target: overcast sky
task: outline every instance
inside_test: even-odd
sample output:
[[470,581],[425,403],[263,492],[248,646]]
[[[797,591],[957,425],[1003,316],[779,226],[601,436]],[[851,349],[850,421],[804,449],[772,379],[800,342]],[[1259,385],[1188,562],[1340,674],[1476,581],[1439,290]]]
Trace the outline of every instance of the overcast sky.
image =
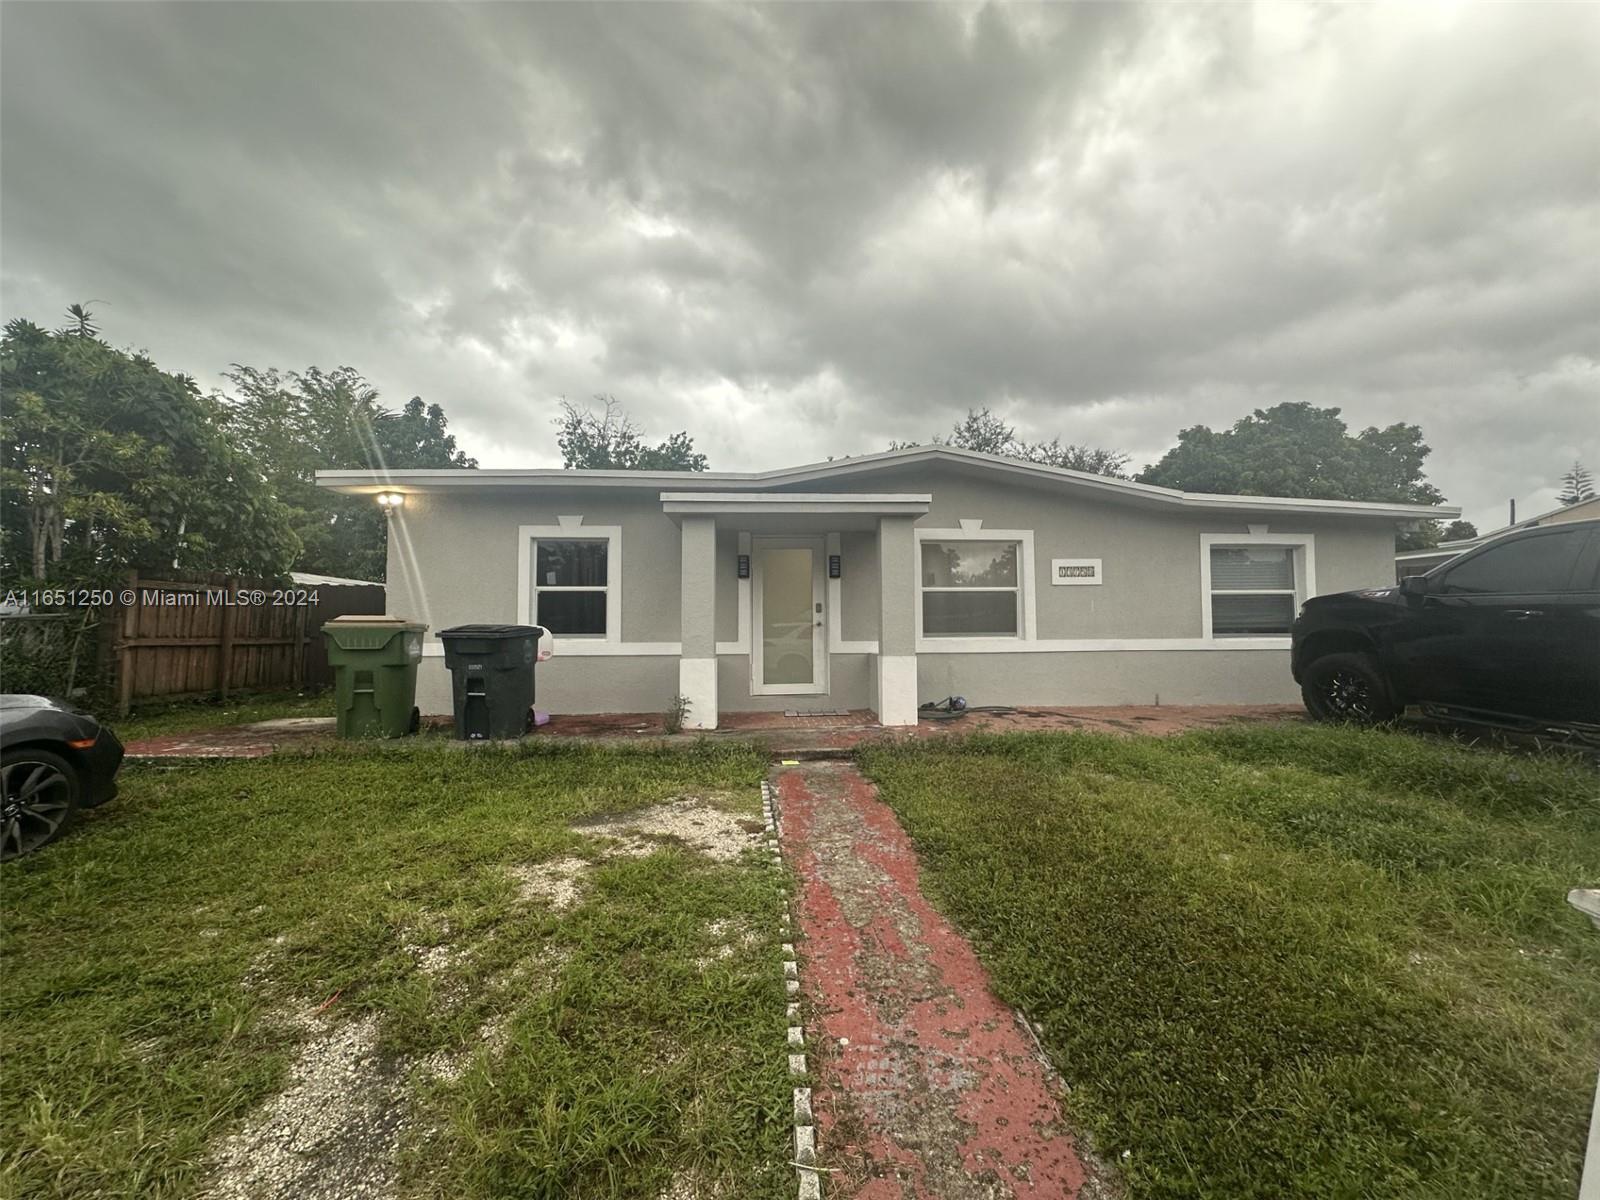
[[1253,408],[1293,399],[1341,406],[1352,426],[1416,421],[1434,448],[1429,477],[1482,528],[1553,505],[1558,476],[1576,455],[1600,468],[1600,5],[1202,6],[1091,4],[1039,7],[319,4],[6,4],[0,6],[0,248],[4,313],[54,326],[68,302],[93,300],[106,336],[213,386],[226,366],[356,366],[396,405],[415,393],[443,404],[462,444],[486,466],[559,465],[550,420],[560,399],[612,392],[653,436],[687,428],[718,469],[762,468],[866,451],[944,430],[970,406],[991,404],[1027,435],[1118,447],[1151,462],[1191,423],[1225,426]]

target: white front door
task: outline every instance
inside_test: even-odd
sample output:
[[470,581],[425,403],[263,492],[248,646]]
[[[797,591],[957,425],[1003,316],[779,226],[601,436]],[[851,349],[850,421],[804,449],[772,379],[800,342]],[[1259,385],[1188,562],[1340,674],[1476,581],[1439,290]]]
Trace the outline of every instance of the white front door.
[[828,689],[827,621],[825,612],[824,541],[822,537],[755,537],[752,542],[752,694],[825,694]]

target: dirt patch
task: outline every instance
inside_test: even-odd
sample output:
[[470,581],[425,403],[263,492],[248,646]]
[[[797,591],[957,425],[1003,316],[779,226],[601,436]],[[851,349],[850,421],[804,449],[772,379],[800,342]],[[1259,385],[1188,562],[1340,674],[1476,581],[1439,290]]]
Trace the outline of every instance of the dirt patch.
[[[476,1047],[470,1046],[456,1051],[440,1050],[422,1059],[420,1065],[424,1073],[446,1082],[455,1082],[463,1076],[471,1063]],[[478,1029],[478,1040],[492,1059],[503,1052],[509,1037],[510,1013],[498,1014]]]
[[739,815],[711,806],[700,798],[686,798],[649,808],[574,824],[574,830],[586,835],[609,838],[608,854],[629,857],[643,857],[659,849],[662,842],[676,842],[717,861],[732,862],[759,840],[759,832],[748,831]]
[[406,1123],[405,1106],[399,1103],[399,1066],[378,1054],[378,1020],[369,1016],[321,1031],[300,1048],[287,1089],[267,1102],[238,1133],[224,1139],[213,1155],[216,1175],[202,1194],[212,1200],[377,1200],[392,1194],[396,1175],[395,1155]]
[[258,990],[270,979],[275,967],[281,960],[284,946],[288,944],[289,939],[287,934],[281,933],[272,937],[264,948],[255,955],[241,977],[240,984],[245,990],[252,991]]
[[729,959],[741,951],[751,949],[759,945],[761,939],[758,933],[744,922],[730,919],[716,919],[706,926],[707,939],[713,944],[710,952],[697,958],[696,963],[699,968],[704,969],[716,961]]
[[412,958],[423,973],[432,976],[440,974],[459,964],[467,956],[448,941],[452,931],[448,919],[425,914],[415,928],[401,935],[401,948]]
[[[728,793],[712,793],[705,796],[684,797],[663,805],[576,822],[571,828],[584,836],[603,840],[602,852],[605,857],[645,857],[672,842],[718,861],[730,862],[759,842],[764,828],[760,820],[730,812],[718,805],[734,798]],[[559,912],[572,908],[581,900],[584,878],[595,864],[583,858],[570,855],[543,862],[515,864],[504,868],[516,886],[519,901],[541,900]]]
[[516,885],[518,899],[522,901],[542,900],[558,911],[564,911],[576,905],[581,892],[581,880],[592,864],[581,858],[569,856],[540,863],[516,864],[505,869]]
[[[438,1051],[423,1058],[419,1064],[424,1074],[452,1083],[464,1075],[480,1046],[491,1060],[503,1053],[508,1043],[513,1010],[508,1008],[485,1021],[477,1030],[476,1041],[469,1039],[465,1046]],[[570,951],[561,947],[551,947],[536,955],[532,955],[490,977],[486,983],[494,991],[508,994],[505,1002],[513,1007],[525,1003],[533,994],[550,988],[570,958]]]
[[725,1189],[698,1179],[691,1173],[681,1171],[675,1173],[664,1189],[658,1194],[657,1200],[718,1200],[728,1194]]

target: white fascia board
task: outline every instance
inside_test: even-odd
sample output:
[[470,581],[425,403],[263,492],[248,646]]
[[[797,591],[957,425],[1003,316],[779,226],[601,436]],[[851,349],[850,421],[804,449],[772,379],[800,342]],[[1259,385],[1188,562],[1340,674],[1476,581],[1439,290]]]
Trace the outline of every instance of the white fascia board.
[[863,473],[884,467],[943,462],[968,465],[1118,497],[1189,509],[1339,515],[1421,520],[1460,516],[1460,507],[1192,493],[944,446],[915,447],[762,472],[658,472],[546,468],[534,469],[428,469],[397,471],[317,471],[317,485],[350,494],[466,487],[524,486],[656,488],[703,493],[720,484],[763,489]]
[[669,514],[720,514],[743,515],[788,514],[815,515],[923,515],[930,510],[932,499],[930,494],[881,493],[871,494],[858,493],[708,492],[701,493],[665,492],[660,495],[663,511]]
[[475,469],[454,468],[392,471],[372,470],[319,470],[314,474],[317,486],[348,494],[369,494],[387,490],[424,492],[444,489],[540,486],[566,488],[648,488],[657,490],[675,484],[682,486],[687,482],[715,484],[749,484],[753,477],[746,473],[698,473],[559,469]]
[[1461,509],[1457,506],[1438,506],[1297,498],[1237,496],[1181,493],[1183,507],[1202,509],[1248,510],[1306,515],[1345,515],[1367,517],[1382,517],[1400,520],[1425,520],[1460,516]]

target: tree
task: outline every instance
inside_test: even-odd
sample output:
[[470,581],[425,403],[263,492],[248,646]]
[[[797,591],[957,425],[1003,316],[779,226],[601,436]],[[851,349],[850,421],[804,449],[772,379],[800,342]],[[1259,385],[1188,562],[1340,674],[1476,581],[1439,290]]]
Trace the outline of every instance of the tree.
[[700,472],[708,469],[707,455],[695,452],[692,438],[685,432],[674,433],[665,441],[653,446],[646,444],[640,431],[613,397],[595,396],[604,406],[600,413],[563,400],[561,416],[554,421],[558,429],[557,443],[562,452],[564,468],[589,469],[678,471]]
[[276,576],[287,570],[298,548],[286,511],[225,435],[225,411],[185,376],[161,371],[148,356],[111,347],[99,337],[88,311],[75,304],[68,327],[53,333],[21,318],[7,323],[0,344],[0,386],[6,406],[0,421],[0,558],[8,577],[26,576],[39,583],[102,581],[125,568],[212,570]]
[[[1423,463],[1430,451],[1418,426],[1399,423],[1350,435],[1338,408],[1318,408],[1304,402],[1288,402],[1251,413],[1220,433],[1202,425],[1181,430],[1177,446],[1138,475],[1142,482],[1193,492],[1428,504],[1441,503],[1443,495],[1423,478]],[[1397,536],[1397,549],[1420,549],[1438,543],[1438,522],[1419,522]]]
[[1431,549],[1442,543],[1474,538],[1479,535],[1474,523],[1457,519],[1447,525],[1435,520],[1413,522],[1396,534],[1396,551],[1413,551]]
[[378,392],[356,371],[345,366],[329,371],[313,367],[301,372],[256,369],[237,364],[226,374],[235,391],[228,408],[230,432],[285,505],[303,548],[295,567],[314,573],[382,580],[386,567],[387,520],[370,498],[339,495],[315,486],[315,472],[320,469],[367,469],[476,468],[477,462],[458,449],[442,408],[414,396],[398,413],[381,406]]
[[941,444],[999,456],[1020,457],[1019,451],[1025,446],[1017,439],[1014,428],[986,407],[979,410],[969,409],[966,417],[954,425],[948,437],[941,439],[935,434],[934,444]]
[[98,328],[93,322],[91,312],[82,304],[75,303],[68,306],[67,313],[70,323],[57,332],[62,334],[84,337],[98,337]]
[[[1017,437],[1014,428],[985,406],[978,410],[969,410],[966,417],[954,425],[946,437],[934,436],[932,444],[949,446],[1083,472],[1125,479],[1128,455],[1119,451],[1062,443],[1058,437],[1048,442],[1028,443]],[[890,450],[916,447],[916,442],[893,442]]]
[[1432,504],[1443,499],[1438,490],[1423,480],[1422,465],[1429,452],[1416,425],[1396,424],[1381,429],[1370,427],[1351,437],[1338,408],[1321,408],[1293,401],[1255,412],[1220,433],[1202,425],[1180,431],[1177,446],[1139,475],[1142,482],[1193,492]]
[[1565,488],[1557,498],[1562,505],[1569,506],[1595,498],[1596,494],[1591,475],[1581,462],[1575,460],[1571,469],[1561,477]]

